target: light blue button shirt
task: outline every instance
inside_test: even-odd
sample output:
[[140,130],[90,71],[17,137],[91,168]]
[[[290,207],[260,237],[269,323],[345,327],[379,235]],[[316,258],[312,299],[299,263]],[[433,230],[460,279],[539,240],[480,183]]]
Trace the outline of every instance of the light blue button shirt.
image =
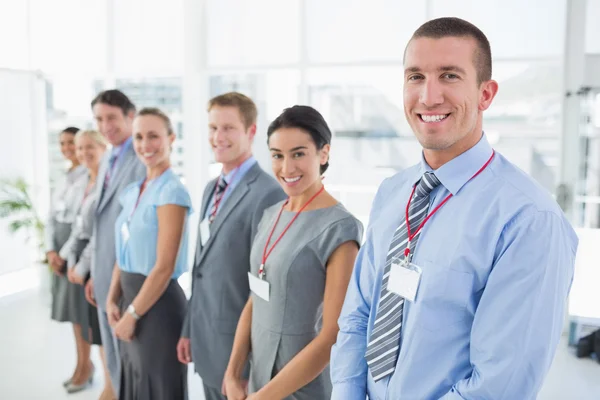
[[364,400],[367,393],[371,400],[485,399],[502,400],[534,400],[550,366],[562,331],[567,296],[571,286],[578,238],[551,195],[497,152],[488,167],[473,180],[468,181],[490,158],[492,150],[484,135],[476,146],[434,171],[441,183],[431,194],[430,211],[451,193],[453,197],[426,223],[417,242],[413,262],[422,268],[422,276],[415,303],[404,302],[401,349],[394,374],[374,383],[365,360],[365,350],[375,321],[385,261],[393,233],[404,220],[404,211],[412,187],[430,167],[424,161],[384,181],[374,199],[365,244],[359,252],[339,322],[340,330],[337,342],[332,351],[331,370],[334,400]]
[[[179,205],[188,209],[188,217],[192,212],[191,199],[187,190],[178,177],[172,170],[168,169],[161,175],[148,183],[140,199],[137,208],[135,207],[143,180],[133,183],[124,189],[120,197],[120,201],[123,208],[115,224],[116,249],[117,261],[120,269],[127,272],[149,275],[156,262],[156,254],[158,235],[158,224],[157,207],[168,204]],[[176,279],[187,270],[188,238],[188,218],[186,218],[184,229],[172,279]],[[122,229],[123,225],[128,223],[129,238],[125,240]]]
[[[217,215],[224,205],[232,192],[242,179],[245,175],[256,163],[256,159],[252,156],[251,156],[246,160],[237,168],[229,172],[225,177],[225,181],[228,185],[219,205],[219,209],[217,211]],[[214,204],[214,190],[213,190],[210,201],[206,209],[205,213],[204,218],[208,218],[211,212],[212,208]]]

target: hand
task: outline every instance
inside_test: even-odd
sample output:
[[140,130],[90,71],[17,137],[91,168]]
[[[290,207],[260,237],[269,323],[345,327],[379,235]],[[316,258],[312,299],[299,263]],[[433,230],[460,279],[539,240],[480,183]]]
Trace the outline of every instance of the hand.
[[83,285],[84,283],[84,278],[79,275],[75,272],[75,267],[69,269],[67,275],[68,279],[71,283],[76,284]]
[[236,378],[227,374],[226,374],[223,382],[222,393],[229,400],[245,400],[247,397],[247,382],[239,378]]
[[112,301],[109,299],[107,302],[106,306],[106,310],[108,318],[109,324],[115,331],[117,326],[121,319],[120,309],[119,308],[116,303]]
[[94,291],[93,280],[91,279],[90,278],[85,286],[85,295],[86,299],[89,303],[95,307],[97,306],[95,300]]
[[55,263],[55,259],[58,255],[59,254],[55,251],[50,251],[46,253],[46,257],[48,261],[48,263],[52,268]]
[[190,348],[191,348],[190,340],[189,338],[185,338],[181,337],[177,345],[177,354],[179,362],[183,364],[187,364],[191,362],[192,361],[191,356],[191,352]]
[[53,271],[56,275],[63,276],[64,274],[63,270],[66,263],[67,262],[63,259],[57,254],[55,254],[52,258],[53,261],[50,265]]
[[127,312],[118,322],[114,328],[116,337],[122,341],[129,342],[133,339],[136,325],[136,321],[132,315]]

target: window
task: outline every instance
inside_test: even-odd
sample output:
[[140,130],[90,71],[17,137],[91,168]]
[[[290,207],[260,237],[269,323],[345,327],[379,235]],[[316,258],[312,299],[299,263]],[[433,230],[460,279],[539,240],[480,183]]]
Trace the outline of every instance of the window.
[[288,64],[297,62],[299,53],[299,0],[257,0],[251,1],[229,0],[210,0],[207,7],[210,16],[208,20],[208,61],[210,66],[236,66]]
[[307,0],[307,42],[310,61],[318,63],[331,62],[352,62],[390,60],[402,61],[404,48],[415,29],[425,21],[425,2],[418,1],[410,3],[396,0],[330,0],[326,1],[316,0]]
[[443,0],[431,0],[433,17],[452,16],[463,18],[476,25],[485,33],[491,44],[493,57],[496,59],[509,58],[559,57],[563,53],[564,39],[566,24],[566,0],[488,0],[484,1],[472,0],[449,1]]

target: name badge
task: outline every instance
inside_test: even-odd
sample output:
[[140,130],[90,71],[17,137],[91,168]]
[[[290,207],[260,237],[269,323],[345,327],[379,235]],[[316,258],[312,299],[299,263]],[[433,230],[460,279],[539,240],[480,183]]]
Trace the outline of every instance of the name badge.
[[420,267],[412,263],[408,263],[402,260],[397,260],[392,262],[390,274],[387,287],[387,290],[392,292],[412,302],[415,302],[420,282],[422,271]]
[[66,202],[62,200],[58,202],[57,203],[55,207],[56,211],[58,211],[60,212],[65,210],[66,208]]
[[127,222],[122,223],[121,232],[124,244],[125,243],[129,241],[130,235]]
[[200,226],[201,244],[203,247],[208,241],[210,237],[210,224],[207,217],[201,222]]
[[265,280],[260,279],[249,272],[248,275],[249,280],[249,284],[251,291],[264,300],[268,302],[270,297],[270,283]]
[[83,217],[80,215],[79,214],[76,218],[76,227],[78,230],[82,230],[83,226]]

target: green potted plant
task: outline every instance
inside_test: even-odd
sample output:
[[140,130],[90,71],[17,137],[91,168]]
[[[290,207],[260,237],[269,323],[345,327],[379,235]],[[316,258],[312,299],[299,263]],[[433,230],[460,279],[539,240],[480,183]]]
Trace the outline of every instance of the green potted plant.
[[18,178],[14,179],[4,179],[0,180],[0,219],[8,219],[8,228],[11,233],[16,233],[22,230],[27,231],[27,240],[35,239],[40,262],[46,264],[44,236],[44,223],[41,219],[33,203],[30,193],[31,188],[23,178]]

